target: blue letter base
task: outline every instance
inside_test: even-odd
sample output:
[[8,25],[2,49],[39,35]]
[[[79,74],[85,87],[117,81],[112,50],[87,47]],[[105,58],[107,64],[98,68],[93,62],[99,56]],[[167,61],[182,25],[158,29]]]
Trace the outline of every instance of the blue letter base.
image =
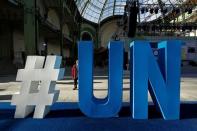
[[162,116],[158,113],[154,106],[149,105],[149,120],[132,120],[130,112],[130,103],[124,103],[122,108],[119,113],[119,117],[109,118],[100,118],[98,119],[85,117],[81,112],[78,107],[78,103],[56,103],[52,106],[51,111],[44,119],[33,119],[31,114],[28,118],[24,119],[14,119],[14,107],[10,107],[10,103],[0,103],[0,131],[40,131],[55,131],[59,130],[66,131],[99,131],[104,130],[111,131],[111,130],[115,131],[132,130],[148,130],[152,131],[161,130],[173,130],[173,131],[177,130],[186,131],[184,130],[197,131],[197,116],[196,112],[197,108],[197,103],[189,103],[181,104],[181,120],[175,120],[169,121],[163,120]]

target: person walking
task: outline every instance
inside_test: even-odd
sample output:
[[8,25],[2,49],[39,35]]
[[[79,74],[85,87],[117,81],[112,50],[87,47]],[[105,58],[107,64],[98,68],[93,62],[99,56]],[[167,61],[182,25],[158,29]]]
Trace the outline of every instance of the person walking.
[[78,59],[73,66],[72,69],[72,78],[74,81],[74,86],[73,90],[76,90],[77,88],[78,81],[77,83],[78,79]]

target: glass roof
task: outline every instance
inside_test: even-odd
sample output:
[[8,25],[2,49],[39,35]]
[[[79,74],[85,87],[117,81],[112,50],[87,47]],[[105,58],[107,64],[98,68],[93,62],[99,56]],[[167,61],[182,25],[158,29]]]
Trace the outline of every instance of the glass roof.
[[[103,20],[111,16],[118,15],[123,15],[124,13],[124,9],[127,0],[75,0],[76,3],[79,11],[84,18],[95,23],[99,23]],[[140,8],[147,7],[152,8],[159,7],[158,2],[159,1],[166,4],[167,5],[174,5],[168,7],[171,8],[177,4],[177,3],[179,4],[186,0],[139,0]],[[155,13],[150,13],[150,11],[146,12],[142,14],[140,10],[140,22],[149,21],[156,19],[161,16],[161,12],[160,10],[157,14]],[[139,22],[139,19],[138,20]]]

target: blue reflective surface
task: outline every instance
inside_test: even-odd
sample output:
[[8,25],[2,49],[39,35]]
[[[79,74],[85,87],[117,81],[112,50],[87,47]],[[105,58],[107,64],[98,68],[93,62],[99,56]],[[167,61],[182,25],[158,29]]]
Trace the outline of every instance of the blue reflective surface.
[[158,64],[155,57],[152,52],[149,42],[145,41],[136,41],[131,44],[131,57],[134,61],[131,61],[131,65],[133,74],[132,86],[133,90],[131,93],[133,105],[132,110],[134,119],[148,119],[148,88],[154,103],[157,105],[161,112],[164,119],[168,120],[175,119],[179,119],[180,109],[180,74],[181,68],[180,70],[181,60],[181,41],[171,40],[173,41],[166,41],[159,43],[158,48],[159,49]]
[[83,42],[79,42],[79,50],[78,54],[79,64],[79,106],[82,112],[88,116],[91,117],[101,117],[103,118],[116,116],[118,113],[122,105],[122,100],[123,68],[123,42],[118,41],[110,43],[108,49],[109,47],[109,71],[108,94],[107,98],[103,99],[98,99],[94,97],[93,92],[93,42],[84,41]]

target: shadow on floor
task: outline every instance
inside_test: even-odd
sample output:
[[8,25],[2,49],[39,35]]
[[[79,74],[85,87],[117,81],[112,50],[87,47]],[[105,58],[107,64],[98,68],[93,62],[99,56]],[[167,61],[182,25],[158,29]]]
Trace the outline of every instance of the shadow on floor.
[[[189,103],[185,103],[181,104],[180,108],[180,119],[189,119],[196,118],[197,120],[197,103],[192,103],[193,102]],[[71,109],[67,110],[55,110],[50,112],[47,116],[47,118],[64,117],[82,117],[84,116],[82,112],[78,109]],[[156,108],[154,105],[149,105],[149,119],[157,119],[161,118],[162,120],[162,116],[161,114]],[[130,106],[123,106],[119,113],[119,117],[127,117],[131,116]],[[77,106],[76,103],[73,103],[75,106],[75,107]],[[72,102],[71,105],[72,106]]]
[[12,96],[13,95],[0,95],[0,100],[11,100]]
[[[74,85],[74,82],[58,82],[55,84],[63,84],[70,85]],[[104,82],[94,82],[94,84],[99,84]]]
[[2,83],[15,82],[16,80],[16,75],[0,75],[0,83]]
[[[96,91],[108,91],[108,87],[107,89],[101,89],[97,88],[93,90]],[[130,88],[123,88],[123,91],[130,91]]]
[[186,131],[184,130],[197,131],[197,103],[185,103],[181,104],[181,120],[166,121],[162,119],[161,115],[157,111],[155,107],[151,105],[149,107],[149,120],[133,120],[131,117],[129,103],[126,103],[127,106],[124,106],[121,110],[119,114],[119,119],[118,117],[110,118],[105,118],[97,119],[85,117],[85,116],[78,108],[78,103],[57,103],[52,106],[51,111],[44,119],[33,119],[31,113],[27,118],[23,119],[13,119],[14,115],[14,107],[10,107],[9,103],[6,104],[0,103],[0,130],[3,131],[13,130],[14,131],[20,131],[24,130],[33,131],[37,130],[39,131],[43,130],[52,131],[62,130],[77,131],[100,131],[104,130],[109,131],[111,130],[116,131],[128,131],[126,130],[133,131],[137,130],[156,131],[160,130],[163,131]]
[[[46,117],[46,119],[49,118],[54,118],[71,117],[83,117],[85,116],[80,110],[78,107],[78,103],[56,103],[51,107],[51,111],[50,112]],[[197,119],[197,102],[190,102],[186,103],[182,103],[180,107],[180,119],[193,119],[193,118]],[[12,119],[14,115],[14,107],[10,108],[9,107],[8,103],[6,108],[1,102],[0,105],[0,120],[7,119]],[[162,117],[160,113],[156,108],[154,105],[149,105],[149,119],[162,119]],[[124,103],[124,105],[129,105],[127,106],[123,106],[120,111],[119,113],[119,117],[130,117],[131,115],[131,113],[129,103]],[[28,117],[31,118],[32,118],[33,115],[32,114]]]

